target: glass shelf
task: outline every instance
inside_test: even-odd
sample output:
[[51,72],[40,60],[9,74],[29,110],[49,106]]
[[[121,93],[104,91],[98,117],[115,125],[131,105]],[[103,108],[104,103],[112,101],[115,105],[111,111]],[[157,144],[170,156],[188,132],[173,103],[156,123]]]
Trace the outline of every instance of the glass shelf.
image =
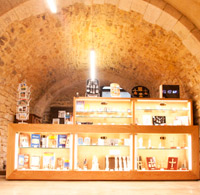
[[98,146],[103,147],[131,147],[128,145],[117,145],[113,146],[109,145],[77,145],[80,146],[85,146],[89,147],[87,146],[91,147],[95,146],[93,147],[100,147]]
[[128,114],[132,112],[122,111],[76,111],[76,113],[89,113],[87,114],[94,113],[109,113],[107,114],[112,113],[127,113]]
[[76,115],[77,118],[132,118],[132,115],[128,116],[88,116]]
[[68,169],[17,169],[17,171],[71,171]]
[[139,150],[186,150],[189,148],[136,148]]
[[41,148],[33,147],[18,147],[21,149],[46,149],[44,150],[49,149],[70,149],[70,147],[62,148],[43,148],[39,147]]
[[154,108],[150,109],[152,108],[141,109],[143,108],[139,109],[141,108],[136,108],[137,111],[169,111],[173,112],[180,111],[189,111],[189,109],[152,109]]

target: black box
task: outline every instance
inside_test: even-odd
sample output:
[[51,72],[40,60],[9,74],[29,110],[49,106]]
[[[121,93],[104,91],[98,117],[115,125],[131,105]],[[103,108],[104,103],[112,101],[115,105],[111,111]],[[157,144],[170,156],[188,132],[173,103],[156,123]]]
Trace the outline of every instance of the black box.
[[160,98],[180,98],[180,96],[179,85],[160,85]]

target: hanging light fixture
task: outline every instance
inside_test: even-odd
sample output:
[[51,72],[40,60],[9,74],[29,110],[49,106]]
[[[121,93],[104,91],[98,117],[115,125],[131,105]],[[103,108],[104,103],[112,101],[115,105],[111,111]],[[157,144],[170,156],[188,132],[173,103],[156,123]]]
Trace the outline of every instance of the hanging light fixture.
[[50,9],[52,13],[57,13],[57,11],[56,0],[46,0],[47,4],[48,4],[49,8]]

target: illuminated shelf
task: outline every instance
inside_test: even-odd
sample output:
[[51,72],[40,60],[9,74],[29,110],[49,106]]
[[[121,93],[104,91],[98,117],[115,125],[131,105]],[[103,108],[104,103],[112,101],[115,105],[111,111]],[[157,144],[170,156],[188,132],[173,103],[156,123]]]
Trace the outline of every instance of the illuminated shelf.
[[18,147],[21,149],[46,149],[44,150],[49,149],[70,149],[70,147],[62,148],[43,148],[29,147]]
[[139,150],[188,150],[188,148],[136,148]]
[[122,111],[76,111],[76,113],[89,113],[87,114],[94,113],[109,113],[107,114],[112,113],[130,113],[132,112]]
[[33,172],[38,171],[71,171],[68,169],[17,169],[17,171],[35,171]]
[[128,116],[88,116],[76,115],[77,118],[132,118],[132,115]]
[[117,145],[113,146],[109,145],[79,145],[77,146],[81,146],[94,147],[129,147],[131,146],[121,145]]
[[141,109],[143,108],[139,109],[141,108],[136,108],[137,111],[169,111],[174,112],[179,111],[183,112],[181,111],[189,111],[189,109],[157,109],[151,108],[153,109],[149,108]]

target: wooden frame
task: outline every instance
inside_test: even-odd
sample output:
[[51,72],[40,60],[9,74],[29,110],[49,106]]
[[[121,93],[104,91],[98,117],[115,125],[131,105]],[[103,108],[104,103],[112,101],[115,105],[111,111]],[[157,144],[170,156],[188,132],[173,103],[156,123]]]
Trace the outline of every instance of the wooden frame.
[[[143,126],[125,125],[127,126],[109,125],[102,126],[98,125],[72,125],[38,124],[10,124],[8,130],[8,142],[7,161],[7,165],[6,178],[10,180],[77,180],[199,180],[199,143],[198,126]],[[166,134],[164,133],[173,134],[190,134],[192,141],[192,170],[184,171],[138,171],[133,169],[132,171],[80,171],[74,170],[74,159],[75,157],[73,152],[73,164],[71,171],[45,170],[15,170],[14,166],[15,158],[15,136],[17,132],[35,132],[39,133],[50,132],[70,133],[74,135],[78,133],[128,133],[134,136],[139,133],[159,133]],[[136,146],[133,138],[133,147],[134,149]],[[135,151],[133,148],[133,157],[135,156]],[[73,143],[72,151],[74,151],[74,141]],[[133,160],[133,168],[135,162]]]
[[76,101],[80,100],[83,101],[87,101],[92,102],[93,100],[99,102],[97,101],[101,102],[102,100],[106,100],[111,102],[120,101],[126,101],[130,100],[130,102],[132,113],[132,117],[131,124],[136,125],[137,125],[137,123],[135,119],[136,113],[136,106],[137,102],[143,101],[149,104],[151,104],[151,102],[175,102],[173,103],[180,102],[188,102],[189,108],[188,107],[189,117],[188,115],[189,122],[189,126],[192,126],[193,124],[193,109],[192,100],[190,99],[184,99],[166,98],[119,98],[97,97],[74,97],[73,106],[73,120],[75,125],[76,123]]

